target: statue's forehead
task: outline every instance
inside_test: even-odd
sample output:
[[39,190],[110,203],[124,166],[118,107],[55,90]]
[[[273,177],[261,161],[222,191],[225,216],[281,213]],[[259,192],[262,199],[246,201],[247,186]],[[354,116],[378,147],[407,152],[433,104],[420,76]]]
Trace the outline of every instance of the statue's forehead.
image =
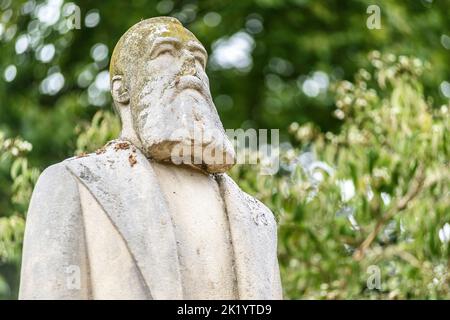
[[[130,67],[130,62],[124,62],[131,59],[133,64],[135,60],[145,56],[145,52],[153,45],[155,40],[159,38],[175,38],[183,45],[188,45],[189,42],[195,42],[204,49],[204,48],[200,41],[188,30],[182,26],[182,24],[174,20],[167,21],[167,18],[163,21],[158,18],[153,18],[142,21],[131,28],[126,33],[121,39],[116,46],[111,57],[110,70],[111,77],[124,71],[118,71],[117,68],[122,69]],[[202,50],[206,53],[206,50]]]
[[150,42],[154,42],[157,38],[173,38],[178,39],[182,44],[194,41],[201,44],[194,35],[180,24],[176,23],[158,23],[151,26],[147,33],[147,38]]

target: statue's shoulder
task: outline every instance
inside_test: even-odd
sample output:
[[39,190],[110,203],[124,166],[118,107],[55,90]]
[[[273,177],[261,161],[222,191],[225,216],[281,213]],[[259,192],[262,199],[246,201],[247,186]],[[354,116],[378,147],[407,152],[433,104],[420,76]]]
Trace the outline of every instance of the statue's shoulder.
[[[33,190],[33,194],[31,199],[30,208],[38,208],[47,205],[48,207],[63,203],[70,205],[68,202],[72,201],[72,202],[76,201],[74,197],[68,197],[68,195],[73,195],[78,193],[77,183],[74,177],[66,167],[64,161],[52,165],[46,168],[40,175]],[[36,211],[40,212],[40,208]],[[41,213],[45,215],[45,212]]]
[[145,157],[140,150],[128,141],[114,140],[109,142],[104,146],[89,154],[83,154],[67,159],[63,162],[64,166],[75,176],[86,182],[101,182],[105,184],[113,183],[113,180],[120,181],[118,180],[128,179],[131,175],[138,176],[141,172],[146,170],[149,164]]
[[128,158],[133,158],[133,154],[136,154],[138,151],[134,145],[127,141],[114,140],[107,143],[107,144],[91,153],[84,153],[67,159],[62,162],[66,167],[83,166],[90,166],[94,165],[96,166],[109,165],[114,162],[126,161],[127,163],[133,160]]
[[36,184],[38,186],[42,189],[51,189],[53,185],[58,185],[62,181],[70,181],[71,178],[70,173],[66,168],[63,161],[52,165],[46,168],[40,175],[38,180]]

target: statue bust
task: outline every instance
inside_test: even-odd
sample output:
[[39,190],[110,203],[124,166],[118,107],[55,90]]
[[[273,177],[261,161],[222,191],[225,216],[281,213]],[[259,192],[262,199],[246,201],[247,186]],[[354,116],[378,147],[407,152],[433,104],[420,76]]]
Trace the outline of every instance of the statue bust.
[[[132,27],[121,37],[114,50],[110,64],[111,90],[115,109],[122,122],[121,136],[94,153],[69,159],[49,167],[41,175],[35,187],[28,211],[25,234],[19,298],[24,299],[282,299],[281,286],[276,251],[276,225],[272,212],[260,202],[242,191],[225,172],[235,163],[233,146],[226,136],[210,94],[208,78],[205,72],[207,52],[198,40],[174,18],[158,17],[141,21]],[[197,158],[195,150],[199,150],[202,156]]]

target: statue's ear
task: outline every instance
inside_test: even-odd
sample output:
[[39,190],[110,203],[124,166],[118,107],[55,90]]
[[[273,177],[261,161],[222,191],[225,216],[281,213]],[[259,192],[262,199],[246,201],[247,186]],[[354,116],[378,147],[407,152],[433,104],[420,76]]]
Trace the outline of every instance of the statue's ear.
[[128,104],[130,99],[129,92],[125,85],[124,80],[123,82],[123,77],[119,75],[117,75],[112,78],[111,87],[111,93],[114,101],[115,101],[121,104]]

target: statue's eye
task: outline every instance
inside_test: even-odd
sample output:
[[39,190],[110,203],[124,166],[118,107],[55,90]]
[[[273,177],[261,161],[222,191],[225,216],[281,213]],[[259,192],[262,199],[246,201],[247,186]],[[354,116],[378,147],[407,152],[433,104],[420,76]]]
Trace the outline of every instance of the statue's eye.
[[163,45],[158,48],[158,49],[153,51],[151,55],[151,59],[158,58],[156,57],[167,55],[174,55],[174,52],[175,48],[171,45]]
[[164,49],[166,50],[161,50],[158,54],[158,56],[162,56],[163,55],[168,54],[172,55],[173,54],[172,50],[168,49]]
[[195,57],[196,61],[198,61],[201,65],[204,69],[206,65],[206,61],[204,56],[199,54],[196,54]]

